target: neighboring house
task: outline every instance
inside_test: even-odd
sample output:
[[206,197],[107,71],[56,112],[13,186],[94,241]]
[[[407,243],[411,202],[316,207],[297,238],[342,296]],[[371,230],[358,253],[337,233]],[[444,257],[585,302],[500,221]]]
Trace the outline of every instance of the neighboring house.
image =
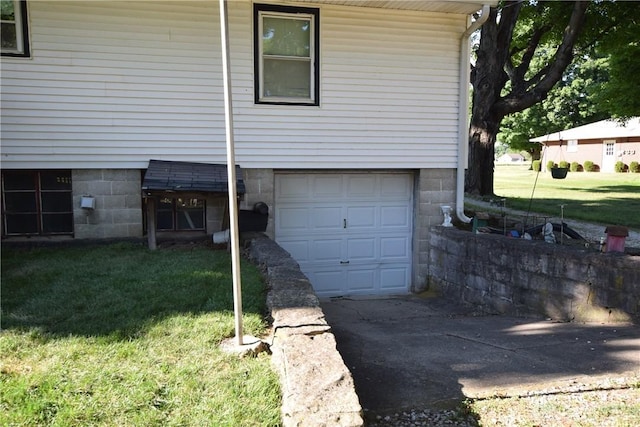
[[[443,223],[441,206],[450,205],[462,216],[462,178],[467,140],[468,40],[471,15],[483,6],[480,2],[347,0],[264,2],[228,1],[234,129],[242,210],[263,202],[270,208],[266,232],[293,255],[321,295],[388,293],[425,289],[428,267],[429,227]],[[191,1],[3,1],[2,62],[2,239],[70,239],[143,237],[149,227],[160,233],[211,234],[226,228],[226,197],[226,159],[219,2]],[[212,164],[200,176],[200,164]]]
[[502,163],[521,163],[525,161],[525,157],[523,155],[516,153],[506,153],[499,157],[498,156],[497,162]]
[[569,163],[576,162],[583,166],[585,161],[592,161],[601,172],[614,172],[616,162],[621,161],[628,167],[632,161],[640,162],[640,118],[636,117],[622,123],[614,120],[605,120],[542,136],[531,139],[531,142],[543,144],[543,151],[542,164],[546,165],[549,160],[557,164],[564,160]]

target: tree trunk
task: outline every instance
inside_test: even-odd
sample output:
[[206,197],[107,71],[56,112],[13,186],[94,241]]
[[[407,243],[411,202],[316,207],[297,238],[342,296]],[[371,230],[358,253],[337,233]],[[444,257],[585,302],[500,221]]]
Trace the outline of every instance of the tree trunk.
[[494,195],[494,150],[498,129],[496,125],[491,125],[486,122],[480,125],[472,123],[470,131],[469,163],[465,181],[465,187],[467,192],[478,195]]

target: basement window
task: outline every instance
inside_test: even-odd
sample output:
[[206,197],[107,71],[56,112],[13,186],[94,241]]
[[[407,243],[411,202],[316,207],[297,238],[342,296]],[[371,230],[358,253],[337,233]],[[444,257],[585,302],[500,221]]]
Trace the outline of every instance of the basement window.
[[159,200],[157,211],[157,231],[164,231],[205,230],[205,199],[182,197],[164,197]]
[[73,234],[73,213],[71,172],[67,170],[45,170],[41,171],[2,171],[2,207],[3,235],[42,235]]

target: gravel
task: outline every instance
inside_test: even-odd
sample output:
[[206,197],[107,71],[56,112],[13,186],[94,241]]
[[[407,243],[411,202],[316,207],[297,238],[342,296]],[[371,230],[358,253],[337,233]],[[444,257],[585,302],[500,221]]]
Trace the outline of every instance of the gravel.
[[600,379],[589,383],[570,381],[547,386],[541,385],[535,390],[524,390],[477,399],[469,399],[454,410],[437,410],[426,408],[418,408],[379,415],[367,415],[367,427],[435,427],[450,426],[467,427],[490,426],[609,426],[636,426],[640,424],[640,374],[634,374],[626,377]]

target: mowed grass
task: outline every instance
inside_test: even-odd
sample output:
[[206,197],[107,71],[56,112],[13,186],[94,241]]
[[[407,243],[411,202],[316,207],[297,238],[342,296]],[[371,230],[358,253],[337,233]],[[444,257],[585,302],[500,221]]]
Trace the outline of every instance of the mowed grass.
[[[2,311],[0,339],[0,426],[274,426],[280,423],[280,392],[277,378],[266,355],[246,359],[221,351],[219,345],[225,338],[235,336],[230,258],[226,252],[204,247],[150,251],[141,245],[116,244],[86,248],[2,249]],[[258,269],[242,260],[242,280],[245,333],[257,336],[266,333],[264,284]]]
[[531,200],[531,211],[561,217],[561,205],[564,205],[564,218],[611,225],[623,225],[635,230],[640,230],[640,174],[632,173],[568,172],[566,179],[552,179],[550,172],[542,171],[538,174],[530,169],[528,165],[497,165],[495,169],[494,184],[494,192],[499,197],[506,198],[507,207],[527,211]]

